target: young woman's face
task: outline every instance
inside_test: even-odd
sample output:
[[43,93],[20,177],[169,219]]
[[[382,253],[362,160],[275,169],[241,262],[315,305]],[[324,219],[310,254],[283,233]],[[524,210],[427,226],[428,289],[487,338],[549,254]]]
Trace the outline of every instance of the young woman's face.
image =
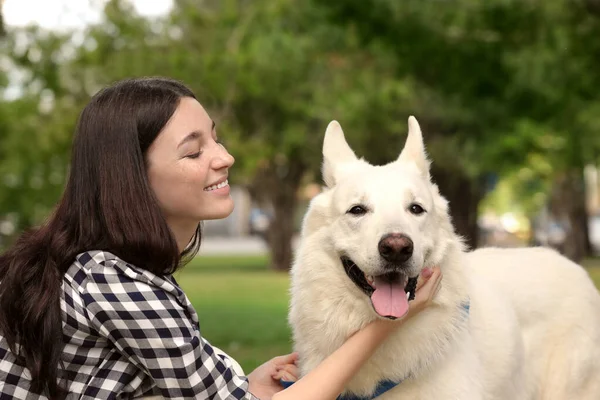
[[234,205],[227,180],[228,170],[234,163],[234,159],[218,141],[214,123],[200,103],[194,99],[185,97],[181,99],[180,103],[170,120],[149,148],[147,154],[149,182],[169,223],[197,224],[201,220],[219,219],[227,217],[233,211]]

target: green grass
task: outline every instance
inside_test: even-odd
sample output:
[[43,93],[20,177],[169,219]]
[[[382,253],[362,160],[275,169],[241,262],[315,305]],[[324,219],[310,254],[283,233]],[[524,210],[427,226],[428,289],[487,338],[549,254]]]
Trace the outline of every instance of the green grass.
[[600,257],[595,257],[597,258],[591,258],[587,259],[582,263],[586,268],[596,286],[600,291]]
[[[290,331],[287,322],[288,293],[289,281],[287,273],[276,273],[267,270],[268,258],[260,256],[219,257],[201,256],[195,259],[181,271],[177,273],[176,277],[198,312],[201,330],[204,337],[236,359],[247,373],[270,358],[291,351]],[[583,264],[599,289],[600,287],[600,257],[586,260]]]
[[205,338],[235,358],[247,373],[270,358],[291,351],[290,331],[287,323],[288,291],[289,280],[287,274],[267,271],[268,259],[264,257],[198,257],[177,274],[176,278],[190,299],[199,315],[201,332]]

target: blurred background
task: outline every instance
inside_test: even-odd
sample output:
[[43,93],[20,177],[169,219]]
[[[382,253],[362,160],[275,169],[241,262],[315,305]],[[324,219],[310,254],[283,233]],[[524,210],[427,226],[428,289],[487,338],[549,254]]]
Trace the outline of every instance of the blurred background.
[[181,272],[179,279],[200,314],[203,335],[239,360],[246,370],[291,348],[286,318],[289,268],[302,217],[311,198],[320,190],[321,141],[328,121],[338,119],[357,154],[378,165],[396,159],[406,137],[408,115],[415,115],[421,124],[433,165],[432,176],[449,202],[454,224],[472,247],[548,245],[585,266],[600,285],[600,263],[595,257],[600,249],[600,0],[253,0],[0,0],[0,249],[9,245],[23,229],[43,222],[61,195],[67,172],[72,135],[79,112],[97,90],[115,80],[133,76],[164,75],[179,79],[191,87],[217,123],[219,134],[237,161],[229,177],[237,207],[229,219],[205,222],[201,254]]

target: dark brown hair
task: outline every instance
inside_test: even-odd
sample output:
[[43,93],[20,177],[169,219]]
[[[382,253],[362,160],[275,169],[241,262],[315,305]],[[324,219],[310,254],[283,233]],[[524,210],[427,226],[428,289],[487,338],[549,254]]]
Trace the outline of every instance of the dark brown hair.
[[169,120],[183,97],[195,97],[191,91],[179,82],[164,78],[141,78],[120,81],[102,90],[94,96],[81,113],[74,137],[69,177],[62,198],[46,223],[21,235],[10,249],[0,256],[0,332],[7,340],[18,361],[30,370],[32,378],[32,390],[54,398],[62,398],[67,394],[58,382],[58,368],[63,347],[61,305],[61,285],[65,273],[79,253],[91,250],[109,251],[130,263],[159,275],[172,273],[188,258],[197,253],[200,243],[200,224],[185,251],[181,253],[153,194],[147,177],[145,155],[149,147]]

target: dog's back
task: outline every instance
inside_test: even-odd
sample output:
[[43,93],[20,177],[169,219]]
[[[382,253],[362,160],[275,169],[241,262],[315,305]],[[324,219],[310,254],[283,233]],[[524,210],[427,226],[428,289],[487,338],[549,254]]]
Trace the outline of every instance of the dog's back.
[[537,398],[548,400],[581,399],[600,399],[600,294],[584,269],[552,250],[544,248],[525,248],[511,249],[483,248],[468,254],[469,266],[491,282],[497,291],[508,298],[517,317],[524,343],[525,358],[537,384]]

